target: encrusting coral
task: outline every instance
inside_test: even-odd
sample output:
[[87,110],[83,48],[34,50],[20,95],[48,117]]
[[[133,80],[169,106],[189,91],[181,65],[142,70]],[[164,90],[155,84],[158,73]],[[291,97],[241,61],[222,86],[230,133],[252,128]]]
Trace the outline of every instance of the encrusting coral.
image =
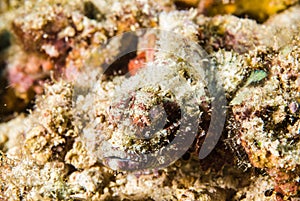
[[255,69],[266,72],[267,76],[240,89],[237,95],[232,102],[234,115],[239,125],[238,135],[240,135],[241,142],[249,156],[249,159],[254,166],[266,169],[271,176],[275,178],[277,191],[284,195],[296,195],[299,191],[299,178],[298,180],[300,162],[299,155],[299,116],[298,112],[299,90],[299,85],[298,83],[300,66],[292,61],[299,60],[299,42],[296,38],[288,47],[284,46],[279,52],[268,52],[267,50],[257,51],[255,55],[251,55],[252,63],[250,64]]
[[[280,1],[280,7],[261,7],[266,1],[250,9],[249,4],[238,0],[232,5],[243,10],[224,11],[238,15],[249,14],[257,20],[245,19],[230,15],[204,16],[200,6],[206,3],[207,13],[214,15],[219,5],[214,5],[214,1],[180,1],[186,5],[200,8],[183,11],[177,10],[178,1],[88,1],[5,1],[0,3],[0,19],[5,19],[6,24],[0,22],[0,36],[3,30],[8,31],[11,44],[1,47],[0,54],[1,83],[6,83],[0,89],[1,100],[0,149],[0,200],[225,200],[297,200],[300,196],[299,180],[300,172],[300,118],[300,85],[299,66],[300,44],[299,4],[287,9],[295,1]],[[202,79],[204,66],[215,71],[227,101],[227,118],[222,135],[216,147],[206,158],[199,160],[198,153],[205,140],[212,115],[214,97],[207,85],[207,77]],[[178,143],[168,149],[184,152],[173,160],[158,154],[175,139],[188,117],[196,119],[194,136],[188,148]],[[141,165],[141,155],[158,156],[154,161]],[[191,47],[193,43],[199,44],[207,51],[193,52]],[[31,101],[32,106],[26,113],[12,114],[25,109]],[[123,58],[117,58],[130,48],[136,48]],[[134,35],[117,36],[127,31],[134,31]],[[164,31],[144,30],[140,28],[157,28]],[[24,103],[17,108],[21,99]],[[106,69],[111,63],[111,69]],[[199,65],[192,65],[200,61]]]

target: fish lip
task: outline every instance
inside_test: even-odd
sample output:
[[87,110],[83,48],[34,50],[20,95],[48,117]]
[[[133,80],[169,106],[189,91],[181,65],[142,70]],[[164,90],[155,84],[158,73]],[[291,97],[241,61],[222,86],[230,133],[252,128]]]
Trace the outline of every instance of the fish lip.
[[141,169],[147,162],[148,161],[144,161],[142,162],[138,160],[135,160],[131,158],[124,158],[116,156],[107,156],[102,159],[102,161],[103,165],[107,166],[114,170],[119,171],[125,171],[123,170],[130,172],[141,170]]

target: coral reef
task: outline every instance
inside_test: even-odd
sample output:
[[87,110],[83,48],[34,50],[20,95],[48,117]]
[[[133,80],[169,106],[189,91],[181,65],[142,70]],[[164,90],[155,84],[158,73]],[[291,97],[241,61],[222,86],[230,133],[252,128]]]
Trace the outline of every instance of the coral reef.
[[[7,112],[13,112],[14,107],[20,108],[19,111],[25,108],[34,97],[35,93],[42,93],[44,80],[49,79],[50,70],[54,71],[54,77],[57,79],[63,78],[69,80],[73,80],[77,72],[90,62],[91,66],[98,66],[104,62],[109,60],[108,58],[119,52],[114,49],[109,49],[108,53],[99,54],[98,47],[105,43],[109,37],[113,36],[129,30],[133,30],[144,27],[151,27],[155,26],[157,19],[157,13],[164,9],[163,4],[161,5],[155,2],[149,2],[148,7],[138,2],[134,5],[126,3],[121,4],[110,2],[106,2],[100,8],[108,8],[103,10],[97,8],[97,5],[89,1],[74,1],[70,3],[67,1],[47,1],[43,2],[39,1],[32,1],[24,4],[22,8],[16,10],[17,15],[12,19],[11,13],[3,14],[4,21],[10,26],[3,24],[3,30],[8,29],[13,33],[18,46],[9,50],[8,55],[13,54],[9,59],[5,58],[3,59],[7,66],[6,69],[8,76],[7,84],[10,89],[6,93],[8,98],[21,99],[23,103],[21,107],[20,101],[6,108]],[[88,62],[86,58],[92,58]],[[112,8],[111,4],[116,4]]]
[[[300,8],[295,1],[283,1],[265,0],[261,2],[238,1],[226,3],[219,1],[168,0],[160,1],[134,0],[34,1],[7,0],[0,3],[0,162],[0,200],[224,200],[296,200],[300,198],[300,132],[300,68],[299,64],[300,52]],[[209,129],[214,113],[216,97],[207,82],[215,82],[217,92],[224,90],[227,101],[227,117],[222,134],[216,146],[206,158],[199,160],[199,152],[209,134]],[[217,77],[216,82],[206,72],[214,72]],[[201,52],[193,48],[193,44],[201,45]],[[131,34],[119,35],[128,31],[135,31]],[[247,15],[256,20],[242,18]],[[158,28],[149,30],[140,28]]]
[[251,163],[257,167],[266,169],[271,176],[275,178],[277,191],[284,195],[296,195],[299,190],[299,182],[298,178],[299,172],[299,142],[298,138],[299,128],[298,102],[299,98],[299,85],[297,81],[299,78],[299,65],[292,62],[299,59],[299,46],[293,46],[293,44],[299,44],[298,40],[291,42],[292,47],[283,47],[281,51],[275,52],[265,50],[256,52],[255,55],[251,55],[252,61],[250,65],[257,69],[263,68],[268,76],[266,79],[262,79],[246,86],[240,89],[237,95],[232,102],[234,115],[238,125],[241,142],[249,156]]
[[255,19],[260,22],[264,21],[269,17],[279,12],[284,10],[289,7],[296,4],[298,0],[265,0],[259,1],[253,0],[255,1],[233,0],[226,1],[212,0],[201,0],[199,6],[200,12],[204,13],[208,15],[225,14],[233,14],[239,16],[248,16]]

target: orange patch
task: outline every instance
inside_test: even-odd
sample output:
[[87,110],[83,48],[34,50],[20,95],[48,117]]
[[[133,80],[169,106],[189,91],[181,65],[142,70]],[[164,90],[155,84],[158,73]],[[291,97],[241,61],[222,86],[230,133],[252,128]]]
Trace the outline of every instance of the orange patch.
[[146,59],[146,54],[145,52],[141,52],[137,57],[131,60],[130,61],[128,65],[128,69],[130,74],[133,75],[135,75],[137,71],[145,65]]

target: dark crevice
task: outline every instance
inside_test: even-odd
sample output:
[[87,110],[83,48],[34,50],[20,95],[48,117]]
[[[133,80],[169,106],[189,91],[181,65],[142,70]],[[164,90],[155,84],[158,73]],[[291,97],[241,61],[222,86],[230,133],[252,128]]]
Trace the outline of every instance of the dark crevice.
[[5,30],[1,32],[0,33],[0,53],[11,45],[10,38],[11,40],[11,35],[9,31]]
[[120,75],[124,75],[129,72],[128,71],[128,66],[129,62],[137,56],[137,51],[136,53],[138,42],[138,38],[136,35],[132,34],[124,34],[120,42],[121,45],[119,53],[116,57],[116,59],[111,63],[106,63],[103,65],[103,69],[105,70],[104,74],[103,79],[110,79],[114,76]]
[[92,19],[96,20],[100,20],[104,18],[104,17],[100,12],[96,6],[90,1],[86,1],[88,2],[84,2],[84,15],[89,18]]

